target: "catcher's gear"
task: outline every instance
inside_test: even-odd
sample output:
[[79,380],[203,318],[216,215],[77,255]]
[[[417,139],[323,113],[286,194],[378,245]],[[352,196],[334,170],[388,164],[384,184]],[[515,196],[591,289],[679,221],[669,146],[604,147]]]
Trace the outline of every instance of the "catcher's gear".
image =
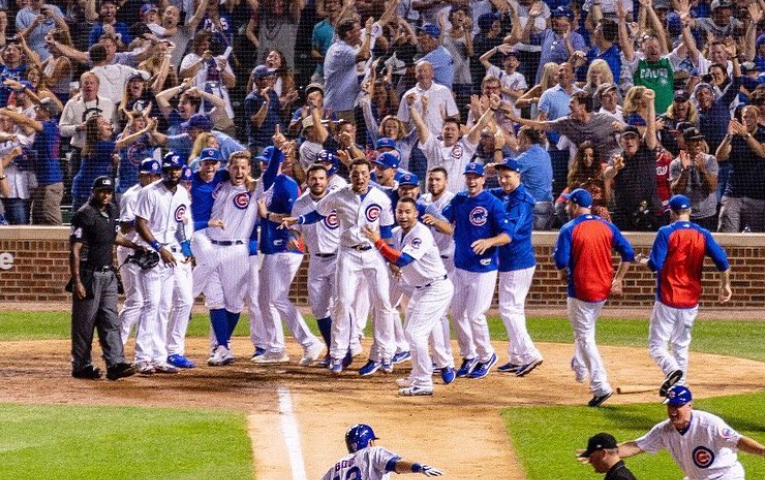
[[126,261],[129,262],[134,263],[140,267],[141,269],[146,270],[153,268],[158,264],[160,260],[160,256],[156,251],[150,250],[145,251],[139,250],[128,256]]
[[367,447],[370,441],[379,439],[375,435],[371,427],[365,424],[358,424],[353,426],[346,432],[345,439],[349,453],[354,453],[357,451]]

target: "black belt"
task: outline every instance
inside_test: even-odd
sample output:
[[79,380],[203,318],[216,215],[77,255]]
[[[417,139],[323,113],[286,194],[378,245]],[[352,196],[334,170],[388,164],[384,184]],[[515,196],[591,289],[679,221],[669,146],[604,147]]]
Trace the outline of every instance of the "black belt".
[[317,257],[320,258],[330,258],[335,256],[337,254],[334,252],[332,253],[317,253],[313,255]]
[[440,258],[443,259],[448,259],[451,257],[447,255],[441,255]]
[[226,246],[243,245],[245,242],[241,240],[227,241],[223,241],[211,240],[211,243],[215,245]]
[[369,245],[360,244],[356,245],[348,247],[357,251],[367,251],[372,249],[372,246],[370,245]]
[[[113,267],[111,266],[102,266],[104,267],[90,270],[93,271],[95,273],[108,273],[113,271]],[[89,270],[91,269],[86,269]]]
[[427,284],[415,287],[416,289],[420,289],[429,287],[440,281],[446,280],[447,279],[447,275],[444,275],[444,276],[434,280]]

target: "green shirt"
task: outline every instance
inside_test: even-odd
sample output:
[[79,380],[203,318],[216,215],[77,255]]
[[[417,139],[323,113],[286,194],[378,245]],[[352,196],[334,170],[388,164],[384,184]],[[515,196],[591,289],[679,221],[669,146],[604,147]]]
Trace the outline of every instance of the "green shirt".
[[665,113],[674,100],[674,71],[671,63],[668,58],[663,58],[657,62],[649,62],[644,59],[640,59],[636,70],[633,77],[633,82],[635,86],[644,86],[654,91],[656,95],[655,104],[655,111],[657,115]]

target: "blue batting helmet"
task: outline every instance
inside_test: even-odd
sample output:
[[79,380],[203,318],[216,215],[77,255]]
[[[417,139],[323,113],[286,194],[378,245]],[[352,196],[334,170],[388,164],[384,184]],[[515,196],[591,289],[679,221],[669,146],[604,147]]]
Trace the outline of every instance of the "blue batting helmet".
[[345,438],[346,443],[349,453],[354,453],[357,451],[367,447],[370,441],[379,439],[375,435],[371,427],[365,424],[356,424],[349,429],[346,433]]
[[161,167],[159,162],[151,157],[146,157],[141,163],[139,169],[139,173],[144,174],[148,174],[159,175],[161,172]]
[[180,155],[174,151],[170,151],[164,156],[162,164],[162,171],[169,169],[174,168],[182,168],[185,163]]
[[188,166],[184,165],[182,169],[181,181],[186,182],[192,182],[193,180],[193,174],[192,170]]
[[330,177],[335,174],[338,168],[339,164],[339,159],[337,155],[333,152],[329,150],[321,150],[319,153],[315,162],[322,163],[331,163],[332,165],[327,172]]

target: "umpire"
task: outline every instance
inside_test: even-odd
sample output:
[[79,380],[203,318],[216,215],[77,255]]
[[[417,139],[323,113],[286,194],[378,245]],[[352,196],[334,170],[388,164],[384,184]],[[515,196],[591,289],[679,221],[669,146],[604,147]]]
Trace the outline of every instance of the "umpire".
[[89,201],[78,210],[72,220],[69,260],[71,279],[67,289],[73,292],[72,317],[72,376],[81,379],[99,379],[102,371],[91,364],[91,352],[94,329],[98,329],[99,340],[107,366],[107,379],[113,380],[134,375],[135,371],[131,365],[125,362],[117,312],[118,281],[113,268],[113,247],[115,243],[133,249],[138,249],[138,245],[124,239],[118,232],[118,214],[116,206],[111,202],[114,195],[114,179],[104,176],[95,179]]
[[578,457],[581,463],[589,463],[597,473],[606,473],[604,480],[636,480],[636,478],[628,468],[618,454],[619,448],[616,439],[611,435],[607,433],[600,433],[591,437],[588,441],[587,449],[579,452]]

